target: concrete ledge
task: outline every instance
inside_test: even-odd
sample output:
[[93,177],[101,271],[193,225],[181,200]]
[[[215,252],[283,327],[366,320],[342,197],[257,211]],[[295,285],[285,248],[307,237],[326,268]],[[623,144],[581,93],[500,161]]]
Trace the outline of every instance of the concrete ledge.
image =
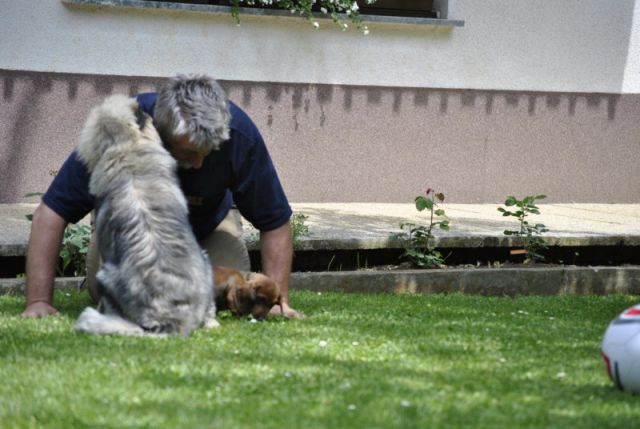
[[[18,279],[0,278],[0,294],[15,294],[24,295],[25,291],[25,279]],[[84,278],[70,277],[63,278],[55,278],[55,290],[59,291],[80,290],[83,288],[83,284]]]
[[[296,250],[350,250],[397,249],[402,247],[402,242],[393,236],[401,232],[400,223],[426,224],[427,220],[426,214],[417,212],[414,204],[354,203],[292,203],[294,212],[306,215],[309,236],[300,238]],[[550,229],[544,236],[550,246],[625,246],[640,247],[640,204],[540,204],[542,214],[531,218],[532,222],[543,223]],[[502,217],[494,204],[442,204],[451,222],[451,231],[435,231],[437,247],[446,248],[517,247],[522,245],[517,238],[504,235],[503,230],[517,228],[517,221]],[[31,223],[24,217],[35,210],[37,204],[0,204],[0,256],[24,256],[26,252]],[[245,221],[245,237],[250,250],[257,250],[256,233]],[[89,222],[87,217],[81,222]]]
[[26,255],[27,246],[30,232],[30,223],[27,219],[25,215],[32,214],[36,207],[36,204],[0,204],[0,256],[21,256]]
[[[590,294],[601,295],[617,293],[632,294],[640,294],[640,267],[635,266],[613,267],[547,267],[541,266],[522,268],[418,270],[386,271],[302,272],[292,273],[290,286],[291,290],[307,290],[321,292],[400,293],[421,294],[444,293],[461,293],[494,296],[538,295],[579,295]],[[24,279],[0,279],[0,293],[24,294],[25,288]],[[55,284],[56,290],[80,290],[83,278],[57,278]]]
[[[308,216],[307,224],[311,235],[300,240],[300,250],[370,249],[401,248],[403,244],[393,235],[402,232],[399,225],[405,223],[424,225],[428,222],[426,212],[419,213],[413,204],[357,203],[292,203],[294,211]],[[540,204],[541,215],[531,217],[530,222],[545,224],[550,231],[543,236],[550,246],[640,246],[640,205],[630,204]],[[521,242],[516,238],[504,235],[504,229],[517,229],[517,221],[502,216],[497,210],[498,204],[441,204],[451,222],[451,231],[435,230],[435,246],[442,248],[521,247]]]
[[295,290],[330,291],[374,293],[418,293],[422,294],[441,293],[461,293],[494,296],[580,294],[595,294],[599,295],[615,293],[634,294],[640,293],[640,267],[557,267],[478,269],[412,270],[400,271],[370,271],[294,273],[291,280],[291,289]]

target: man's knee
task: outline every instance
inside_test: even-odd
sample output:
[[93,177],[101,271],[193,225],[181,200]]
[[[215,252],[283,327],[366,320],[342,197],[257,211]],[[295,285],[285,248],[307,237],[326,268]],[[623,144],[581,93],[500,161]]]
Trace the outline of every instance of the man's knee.
[[213,265],[227,267],[245,271],[249,271],[251,267],[248,251],[242,234],[243,230],[240,216],[237,210],[232,209],[218,227],[208,236],[201,241],[201,245],[207,252],[211,260]]
[[[218,227],[210,234],[202,240],[200,244],[207,252],[213,265],[229,267],[244,271],[250,271],[251,265],[247,247],[243,237],[243,232],[240,214],[237,210],[232,209]],[[86,260],[87,272],[86,282],[88,291],[94,302],[97,303],[99,299],[96,277],[101,262],[98,248],[97,235],[94,228],[92,235],[89,249]]]

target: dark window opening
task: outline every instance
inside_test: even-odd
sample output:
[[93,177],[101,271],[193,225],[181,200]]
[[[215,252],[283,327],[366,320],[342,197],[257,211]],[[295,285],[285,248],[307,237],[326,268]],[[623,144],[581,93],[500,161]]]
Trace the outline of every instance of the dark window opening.
[[437,14],[433,10],[433,1],[429,0],[378,0],[372,4],[367,4],[366,0],[358,0],[359,11],[361,15],[371,15],[394,16],[411,17],[436,18]]
[[[430,18],[440,18],[438,12],[434,10],[434,0],[378,0],[372,4],[367,4],[367,0],[357,0],[360,15],[396,16],[401,17]],[[231,1],[227,0],[173,0],[172,3],[178,3],[225,6],[231,6]],[[273,9],[281,9],[273,5],[250,5],[245,3],[240,6],[246,8]],[[320,13],[320,6],[316,4],[313,8],[314,11]],[[166,1],[164,0],[145,0],[148,1]]]

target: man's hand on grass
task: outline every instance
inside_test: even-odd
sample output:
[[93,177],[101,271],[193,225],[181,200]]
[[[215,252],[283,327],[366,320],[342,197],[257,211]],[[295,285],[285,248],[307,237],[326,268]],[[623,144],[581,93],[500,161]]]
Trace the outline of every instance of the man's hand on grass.
[[44,317],[49,316],[57,316],[60,314],[57,309],[50,304],[46,302],[41,301],[37,301],[28,305],[22,314],[23,317],[34,318]]
[[284,302],[282,306],[278,305],[273,306],[270,312],[270,316],[282,316],[293,319],[300,319],[304,318],[304,314],[295,310],[290,307],[288,303]]

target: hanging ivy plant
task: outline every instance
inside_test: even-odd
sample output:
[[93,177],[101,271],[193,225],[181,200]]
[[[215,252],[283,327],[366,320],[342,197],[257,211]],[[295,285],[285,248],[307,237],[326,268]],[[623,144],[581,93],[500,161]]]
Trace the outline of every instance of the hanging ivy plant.
[[[369,32],[367,26],[362,24],[359,14],[359,9],[358,2],[353,0],[230,0],[232,8],[232,15],[238,24],[240,21],[239,15],[241,7],[250,7],[255,6],[273,8],[288,10],[293,14],[297,14],[302,16],[310,22],[315,28],[319,28],[320,25],[317,19],[318,14],[326,15],[329,17],[344,30],[348,29],[349,25],[343,18],[345,14],[347,19],[365,34]],[[373,4],[377,0],[366,0],[366,4]]]

